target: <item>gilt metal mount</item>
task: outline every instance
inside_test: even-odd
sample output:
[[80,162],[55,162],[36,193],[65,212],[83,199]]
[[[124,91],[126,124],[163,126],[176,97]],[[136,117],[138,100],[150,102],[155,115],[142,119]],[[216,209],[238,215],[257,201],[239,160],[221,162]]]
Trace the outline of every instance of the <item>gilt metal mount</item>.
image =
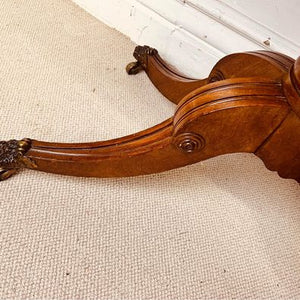
[[0,141],[0,181],[4,180],[15,174],[17,170],[24,167],[28,167],[33,168],[35,165],[30,159],[24,156],[30,148],[31,144],[31,139],[24,139],[17,141],[19,140]]

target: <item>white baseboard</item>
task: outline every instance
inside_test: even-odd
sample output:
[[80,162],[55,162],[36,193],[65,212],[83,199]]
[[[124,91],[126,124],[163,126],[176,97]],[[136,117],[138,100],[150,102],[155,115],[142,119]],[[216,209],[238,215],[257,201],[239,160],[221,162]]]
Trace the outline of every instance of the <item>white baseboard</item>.
[[295,58],[300,52],[300,46],[231,7],[218,0],[188,0],[112,0],[108,1],[90,0],[72,0],[76,3],[103,22],[130,37],[136,44],[149,45],[158,49],[160,53],[167,61],[186,75],[197,78],[206,76],[217,61],[224,56],[230,53],[261,49],[270,49],[284,53]]

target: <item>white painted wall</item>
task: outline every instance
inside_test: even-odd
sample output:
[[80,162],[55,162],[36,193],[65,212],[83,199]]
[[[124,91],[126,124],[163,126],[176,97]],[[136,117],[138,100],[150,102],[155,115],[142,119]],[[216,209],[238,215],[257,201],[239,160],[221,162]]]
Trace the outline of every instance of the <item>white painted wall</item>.
[[298,33],[300,28],[300,0],[158,0],[72,0],[103,22],[127,35],[136,43],[142,45],[146,44],[158,49],[161,55],[171,64],[187,75],[197,78],[206,76],[217,61],[227,54],[236,52],[261,49],[270,49],[281,52],[296,58],[300,53],[300,37]]
[[300,36],[299,32],[300,28],[300,0],[265,0],[261,1],[245,0],[223,0],[223,2],[230,6],[235,8],[239,12],[245,15],[249,16],[254,20],[262,24],[276,32],[282,36],[294,42],[299,45],[300,43]]

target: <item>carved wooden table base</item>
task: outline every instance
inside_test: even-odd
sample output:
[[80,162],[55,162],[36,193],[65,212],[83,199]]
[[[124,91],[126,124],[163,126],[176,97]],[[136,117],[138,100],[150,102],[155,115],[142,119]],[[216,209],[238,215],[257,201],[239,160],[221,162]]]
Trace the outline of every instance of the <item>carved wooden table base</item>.
[[5,180],[21,168],[27,168],[54,173],[78,176],[111,177],[134,176],[160,172],[184,166],[226,153],[243,152],[254,153],[263,160],[268,169],[278,172],[281,177],[296,179],[300,183],[300,58],[296,61],[282,54],[265,51],[252,52],[229,55],[218,62],[207,79],[195,80],[187,78],[173,71],[161,58],[156,50],[146,46],[138,46],[133,53],[137,61],[127,66],[127,72],[134,75],[143,69],[160,92],[171,101],[178,105],[173,117],[158,125],[138,133],[121,138],[101,142],[72,144],[43,142],[35,140],[26,139],[19,141],[0,142],[0,179]]

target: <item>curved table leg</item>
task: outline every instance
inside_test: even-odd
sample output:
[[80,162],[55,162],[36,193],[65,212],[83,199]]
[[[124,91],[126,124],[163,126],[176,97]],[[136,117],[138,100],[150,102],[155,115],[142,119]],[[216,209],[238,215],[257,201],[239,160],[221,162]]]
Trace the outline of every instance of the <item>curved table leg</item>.
[[209,83],[231,78],[260,76],[261,77],[272,78],[275,80],[280,80],[284,74],[288,71],[295,61],[287,56],[280,53],[265,51],[260,51],[232,54],[225,57],[216,64],[209,75],[207,79],[192,79],[184,76],[173,70],[171,66],[160,57],[157,50],[147,46],[137,46],[134,51],[133,55],[137,61],[128,64],[126,70],[129,75],[135,75],[141,71],[144,70],[156,88],[168,99],[176,104],[185,96],[192,91]]
[[19,141],[0,142],[0,180],[6,179],[22,168],[28,168],[48,172],[74,176],[117,177],[142,175],[166,171],[227,153],[244,152],[254,153],[261,158],[269,169],[277,171],[282,177],[297,179],[300,183],[300,57],[296,62],[285,56],[271,52],[256,52],[231,55],[221,60],[213,69],[208,79],[197,81],[185,78],[171,71],[161,60],[156,51],[150,48],[141,47],[136,49],[135,55],[138,60],[135,71],[143,68],[156,86],[172,101],[178,104],[174,116],[162,123],[139,133],[116,139],[91,143],[53,143],[26,139]]
[[21,156],[17,156],[13,165],[36,169],[42,171],[67,175],[102,177],[120,177],[142,175],[160,172],[184,166],[226,153],[243,152],[254,153],[278,127],[287,116],[290,110],[289,106],[284,99],[281,87],[276,82],[263,80],[258,81],[251,79],[230,79],[210,84],[199,89],[197,97],[192,93],[178,107],[174,117],[156,126],[136,134],[121,138],[102,142],[72,144],[43,142],[32,140],[29,149]]
[[144,70],[157,89],[168,99],[176,104],[186,95],[193,90],[202,86],[208,83],[207,79],[199,80],[188,78],[179,74],[170,67],[159,55],[157,50],[149,47],[150,46],[137,46],[134,52],[134,56],[138,61],[128,64],[126,70],[129,75],[136,75],[139,71]]

